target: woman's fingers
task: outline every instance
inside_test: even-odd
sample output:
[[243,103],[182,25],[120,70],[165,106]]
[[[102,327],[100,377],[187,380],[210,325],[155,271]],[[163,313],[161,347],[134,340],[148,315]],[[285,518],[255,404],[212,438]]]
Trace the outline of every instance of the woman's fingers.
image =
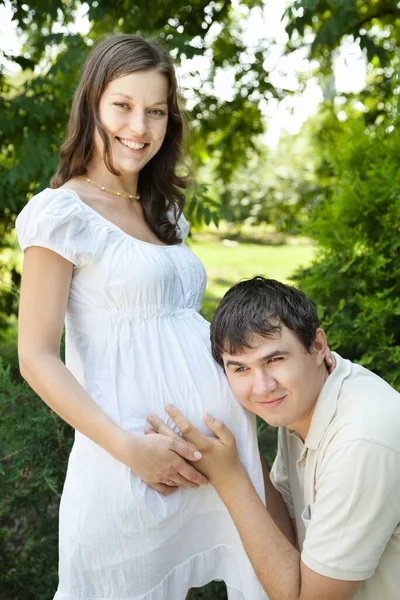
[[150,427],[146,427],[144,431],[144,434],[147,435],[152,434],[156,434],[157,432],[156,430]]
[[177,471],[186,481],[190,481],[198,485],[207,485],[208,481],[206,477],[200,473],[192,466],[186,462],[182,461],[178,467],[177,465]]
[[153,489],[159,493],[165,495],[169,495],[177,491],[179,486],[172,486],[164,484],[159,483],[159,484],[152,485]]
[[[187,478],[183,476],[178,472],[172,476],[170,480],[164,481],[165,485],[172,486],[179,486],[193,488],[198,488],[201,484]],[[208,483],[206,479],[206,483]],[[195,473],[197,473],[196,470]]]

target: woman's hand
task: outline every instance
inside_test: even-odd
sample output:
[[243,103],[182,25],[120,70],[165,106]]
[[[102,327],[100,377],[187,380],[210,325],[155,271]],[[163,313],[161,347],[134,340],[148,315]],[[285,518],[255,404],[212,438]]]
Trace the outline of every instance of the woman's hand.
[[130,468],[147,484],[161,494],[171,494],[180,486],[195,488],[208,483],[207,479],[186,461],[198,461],[202,454],[178,436],[174,437],[163,435],[153,435],[139,436],[127,434],[124,444],[123,451],[119,459]]
[[[183,434],[185,440],[201,452],[202,458],[196,462],[196,467],[217,489],[244,469],[237,452],[235,437],[232,433],[222,422],[207,415],[204,419],[205,424],[213,433],[215,437],[206,436],[200,432],[173,406],[166,406],[166,411]],[[147,419],[153,430],[176,441],[179,436],[175,433],[155,415],[150,415]]]

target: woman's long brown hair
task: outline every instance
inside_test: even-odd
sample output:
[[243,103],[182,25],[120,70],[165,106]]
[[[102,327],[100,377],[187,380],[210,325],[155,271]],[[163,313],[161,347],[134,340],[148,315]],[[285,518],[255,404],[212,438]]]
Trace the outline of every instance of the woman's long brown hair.
[[165,75],[169,83],[168,106],[168,121],[165,139],[159,151],[140,172],[138,186],[147,223],[160,240],[168,244],[179,243],[176,227],[168,217],[168,211],[173,211],[175,221],[180,215],[184,205],[184,196],[183,189],[188,186],[188,178],[176,172],[182,157],[183,121],[178,103],[177,84],[173,63],[165,50],[153,41],[133,34],[118,34],[109,37],[96,46],[85,62],[79,84],[73,98],[66,140],[59,150],[60,160],[57,170],[50,183],[51,188],[58,188],[72,178],[86,174],[87,166],[91,159],[94,146],[94,135],[96,127],[104,143],[104,161],[110,172],[116,175],[120,174],[115,167],[112,160],[110,139],[99,118],[99,107],[100,99],[108,84],[115,79],[137,71],[154,70]]

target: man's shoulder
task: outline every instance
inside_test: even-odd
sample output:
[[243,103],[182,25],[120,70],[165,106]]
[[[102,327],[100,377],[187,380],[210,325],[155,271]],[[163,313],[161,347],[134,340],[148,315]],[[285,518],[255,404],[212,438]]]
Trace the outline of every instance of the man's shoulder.
[[373,390],[377,390],[383,393],[390,393],[399,396],[400,394],[387,382],[378,375],[372,371],[357,363],[346,360],[345,362],[349,364],[351,367],[349,375],[344,379],[342,389],[345,390],[350,387],[352,388],[361,387],[359,388],[369,387]]
[[371,371],[355,363],[351,363],[351,372],[343,381],[338,398],[337,409],[334,419],[331,421],[330,428],[336,430],[335,434],[345,442],[359,439],[363,439],[392,447],[400,452],[400,438],[399,434],[400,420],[400,394],[384,380]]

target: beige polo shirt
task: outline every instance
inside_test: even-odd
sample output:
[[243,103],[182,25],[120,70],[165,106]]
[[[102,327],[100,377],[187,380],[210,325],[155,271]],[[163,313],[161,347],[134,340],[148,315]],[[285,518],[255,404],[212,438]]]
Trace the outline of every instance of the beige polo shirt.
[[284,428],[279,429],[278,453],[271,471],[271,479],[281,494],[292,517],[296,522],[302,561],[312,570],[322,575],[341,580],[362,580],[354,600],[400,600],[400,394],[375,374],[335,354],[337,366],[324,385],[316,405],[308,434],[304,443],[296,433]]

